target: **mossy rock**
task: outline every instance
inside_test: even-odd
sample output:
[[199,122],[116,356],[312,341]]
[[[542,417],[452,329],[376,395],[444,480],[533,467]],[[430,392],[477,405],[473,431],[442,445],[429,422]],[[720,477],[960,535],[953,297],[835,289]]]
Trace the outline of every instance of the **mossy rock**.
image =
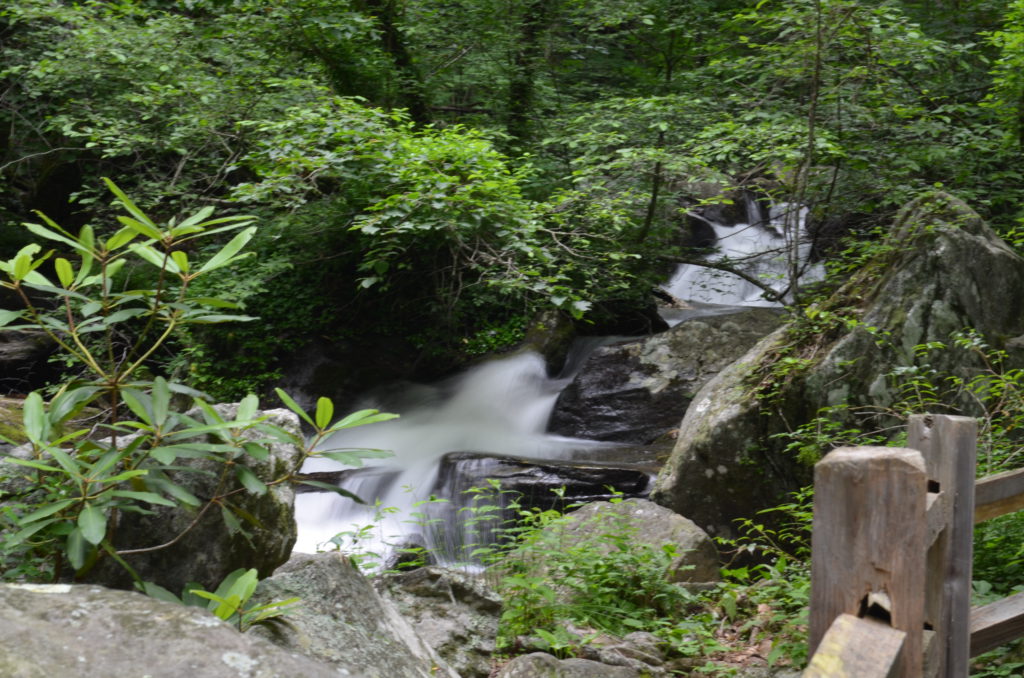
[[0,435],[8,441],[15,444],[22,444],[28,441],[27,437],[24,432],[22,421],[23,399],[0,397]]

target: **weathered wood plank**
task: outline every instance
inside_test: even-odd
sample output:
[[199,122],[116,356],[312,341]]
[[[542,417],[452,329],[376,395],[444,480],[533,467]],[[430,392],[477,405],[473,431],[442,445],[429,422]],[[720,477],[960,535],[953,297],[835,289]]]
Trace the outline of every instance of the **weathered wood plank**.
[[972,657],[1024,636],[1024,593],[1019,593],[993,603],[972,609],[970,617],[970,653]]
[[843,614],[836,618],[826,632],[803,673],[801,678],[834,678],[839,675],[860,678],[895,678],[900,655],[907,634],[885,624],[847,614]]
[[975,493],[975,502],[974,523],[982,522],[1009,513],[1024,509],[1024,469],[1018,469],[985,477],[977,481]]
[[903,651],[897,663],[899,676],[920,676],[922,672],[923,650],[926,532],[925,504],[927,489],[924,461],[919,451],[901,448],[860,447],[837,449],[815,466],[815,502],[813,519],[810,650],[813,655],[836,617],[844,613],[860,616],[868,595],[874,592],[886,594],[891,602],[891,627],[906,632]]
[[973,418],[944,415],[915,415],[910,418],[908,429],[908,446],[921,451],[933,485],[937,484],[942,500],[936,502],[936,515],[929,515],[929,531],[937,530],[937,523],[945,522],[945,527],[930,546],[927,554],[925,620],[935,630],[933,660],[928,666],[928,677],[958,678],[967,676],[969,664],[969,629],[973,535],[977,423]]

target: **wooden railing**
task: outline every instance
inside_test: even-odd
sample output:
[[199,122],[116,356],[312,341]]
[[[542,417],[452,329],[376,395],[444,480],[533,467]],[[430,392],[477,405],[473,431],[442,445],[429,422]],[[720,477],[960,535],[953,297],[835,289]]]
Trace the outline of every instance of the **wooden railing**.
[[1024,468],[975,481],[977,423],[971,418],[940,415],[923,415],[910,418],[907,448],[858,447],[835,450],[816,465],[809,642],[811,658],[803,678],[967,678],[970,658],[1024,635],[1024,593],[980,607],[970,606],[973,524],[1024,508]]

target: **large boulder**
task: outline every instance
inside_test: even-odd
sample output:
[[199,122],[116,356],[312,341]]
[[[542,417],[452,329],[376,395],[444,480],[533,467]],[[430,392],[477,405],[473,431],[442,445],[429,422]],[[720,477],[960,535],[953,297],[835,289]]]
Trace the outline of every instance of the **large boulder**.
[[418,568],[407,572],[387,575],[377,580],[377,585],[384,597],[394,603],[404,618],[410,622],[417,633],[463,678],[488,678],[491,674],[500,614],[502,607],[500,597],[485,584],[482,577],[470,573],[431,566]]
[[727,314],[690,319],[664,332],[642,339],[605,346],[594,351],[572,382],[560,395],[551,416],[548,428],[553,433],[574,437],[639,444],[648,443],[676,426],[698,389],[781,323],[780,312],[772,309],[756,308],[735,311]]
[[323,663],[336,667],[341,675],[353,675],[370,678],[459,678],[413,629],[392,604],[382,598],[367,579],[343,556],[337,553],[324,553],[315,555],[298,554],[269,578],[261,581],[253,598],[253,603],[264,603],[296,597],[301,599],[301,605],[286,616],[285,624],[255,628],[251,631],[292,652],[300,652]]
[[[123,513],[114,540],[119,551],[140,551],[122,556],[144,581],[152,581],[178,594],[188,582],[197,582],[212,591],[227,574],[239,568],[257,568],[260,577],[266,577],[289,559],[298,533],[294,513],[294,490],[289,483],[274,483],[263,496],[246,492],[232,474],[226,487],[221,485],[222,464],[207,459],[182,459],[179,463],[187,469],[176,473],[173,480],[204,502],[215,496],[235,491],[230,500],[238,514],[247,516],[250,520],[242,521],[244,532],[230,527],[216,508],[201,514],[181,507],[159,508],[152,514]],[[270,454],[263,460],[247,459],[246,464],[265,483],[296,472],[303,459],[303,451],[297,446],[281,442],[265,443],[265,436],[251,429],[245,436],[264,445]],[[125,570],[115,563],[101,560],[101,565],[87,574],[87,580],[116,588],[131,588],[132,581]],[[299,434],[298,417],[288,409],[257,412],[256,417],[266,417],[267,422]],[[238,405],[216,405],[222,416],[233,417]],[[154,551],[147,548],[168,543],[172,545]]]
[[[820,331],[809,330],[806,322],[790,325],[770,335],[703,387],[684,417],[673,453],[658,478],[651,499],[689,517],[713,534],[732,535],[736,518],[752,517],[760,510],[779,503],[785,492],[809,481],[809,473],[784,452],[782,442],[770,436],[789,431],[813,419],[822,407],[849,406],[829,415],[840,420],[864,407],[877,411],[898,399],[890,376],[898,367],[916,364],[915,346],[928,342],[948,342],[951,334],[971,326],[997,345],[1012,350],[1024,329],[1024,261],[994,234],[973,211],[953,197],[939,193],[916,200],[899,214],[887,248],[835,292],[832,298],[809,312],[820,318],[843,314],[850,324],[834,323]],[[965,353],[948,351],[928,356],[929,369],[964,374],[971,366]],[[783,357],[792,358],[790,373],[772,368]]]
[[59,584],[55,585],[0,585],[0,617],[3,621],[3,638],[0,644],[0,674],[8,678],[51,678],[69,676],[146,676],[150,678],[295,678],[330,678],[371,676],[359,667],[345,673],[248,634],[243,634],[203,609],[165,602],[139,594],[96,586]]
[[676,547],[676,553],[665,573],[671,582],[710,582],[719,580],[719,559],[717,550],[708,535],[690,520],[648,500],[635,498],[613,502],[601,501],[587,504],[544,529],[557,536],[552,541],[569,548],[585,544],[592,547],[595,556],[609,551],[611,546],[602,536],[610,532],[627,535],[631,544],[648,546],[657,551],[670,544]]
[[588,659],[574,658],[561,660],[549,654],[538,652],[513,658],[496,674],[496,678],[642,678],[643,674],[635,668],[622,666],[612,666]]

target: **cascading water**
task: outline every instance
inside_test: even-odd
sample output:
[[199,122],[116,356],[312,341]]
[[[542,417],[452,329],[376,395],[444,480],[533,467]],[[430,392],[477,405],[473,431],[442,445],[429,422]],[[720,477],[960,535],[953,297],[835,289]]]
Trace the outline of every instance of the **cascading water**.
[[[583,342],[559,378],[548,378],[543,357],[530,351],[482,363],[455,379],[433,387],[419,386],[402,389],[399,400],[381,398],[361,404],[402,415],[400,419],[340,431],[329,440],[328,447],[385,449],[393,452],[393,458],[368,462],[368,468],[343,470],[341,464],[325,459],[311,459],[303,470],[308,473],[344,471],[340,486],[369,502],[365,507],[333,493],[308,493],[299,495],[295,504],[300,533],[295,551],[312,552],[340,533],[358,533],[359,548],[379,554],[408,535],[419,533],[436,554],[440,545],[411,520],[416,513],[429,518],[431,514],[420,505],[440,487],[449,495],[444,499],[460,499],[448,476],[438,485],[441,458],[451,452],[472,452],[525,457],[538,460],[584,459],[596,462],[620,449],[616,445],[550,435],[544,431],[557,397],[598,341]],[[784,203],[770,209],[766,222],[760,218],[761,210],[752,197],[747,198],[747,223],[728,225],[709,222],[719,240],[719,259],[726,259],[780,292],[786,288],[788,232],[803,232],[804,208],[794,215]],[[738,306],[776,305],[763,297],[761,288],[733,275],[699,266],[683,265],[664,288],[675,298],[691,302],[686,309],[668,309],[663,313],[671,325],[688,318],[727,312]],[[486,459],[470,461],[471,470],[483,481],[493,466]],[[820,267],[810,267],[803,280],[821,277]],[[810,245],[800,243],[800,260],[806,262]],[[786,220],[798,215],[799,228],[786,228]],[[449,522],[457,511],[438,512]],[[446,539],[458,531],[447,525]]]
[[[787,261],[793,250],[786,234],[792,232],[798,238],[797,257],[804,270],[800,280],[807,282],[821,279],[824,273],[820,266],[807,266],[811,245],[804,236],[807,210],[783,203],[771,206],[766,222],[760,218],[761,211],[754,198],[748,195],[746,199],[746,222],[730,225],[705,220],[715,232],[719,251],[710,261],[728,262],[781,294],[789,287]],[[678,299],[705,304],[756,306],[776,306],[778,302],[765,298],[763,289],[752,283],[725,271],[691,265],[681,265],[663,289]],[[787,219],[793,227],[787,229]]]
[[[468,451],[546,459],[562,459],[582,454],[598,459],[606,444],[545,434],[544,430],[554,403],[568,379],[549,379],[542,356],[530,351],[480,364],[451,382],[434,389],[423,390],[404,405],[390,409],[387,402],[366,404],[400,413],[400,419],[339,431],[326,444],[330,447],[385,449],[394,452],[393,458],[376,461],[368,468],[348,471],[340,486],[371,503],[377,502],[390,510],[378,520],[376,506],[362,506],[332,493],[305,493],[297,497],[296,510],[300,528],[296,551],[311,552],[337,534],[377,521],[373,534],[369,536],[369,551],[381,552],[383,542],[393,543],[413,530],[408,522],[413,513],[423,511],[417,507],[435,488],[440,458],[449,452]],[[310,473],[342,470],[342,465],[327,459],[311,459],[303,470]]]

